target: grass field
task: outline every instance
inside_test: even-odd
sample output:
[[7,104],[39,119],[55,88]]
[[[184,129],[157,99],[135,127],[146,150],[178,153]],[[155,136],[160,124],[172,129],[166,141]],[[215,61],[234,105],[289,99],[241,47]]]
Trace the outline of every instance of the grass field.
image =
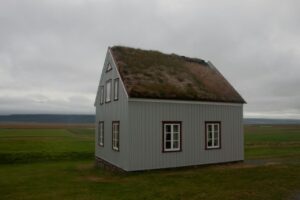
[[214,165],[202,167],[129,173],[127,174],[110,172],[94,167],[94,130],[89,127],[65,127],[61,126],[51,127],[13,127],[9,126],[0,128],[0,199],[139,199],[245,199],[300,199],[300,126],[245,126],[245,153],[246,159],[244,163],[220,165]]

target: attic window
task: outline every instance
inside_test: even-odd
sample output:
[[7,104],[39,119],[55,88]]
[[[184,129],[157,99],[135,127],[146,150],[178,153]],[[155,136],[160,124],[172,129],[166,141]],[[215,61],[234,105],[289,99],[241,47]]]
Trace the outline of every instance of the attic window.
[[119,92],[119,78],[115,78],[117,79],[114,79],[114,99],[115,101],[118,100]]
[[104,102],[104,86],[100,86],[100,104],[103,104]]
[[110,72],[108,71],[112,70],[112,67],[110,63],[108,63],[106,67],[106,72]]
[[105,98],[105,102],[107,103],[111,101],[111,90],[112,80],[111,79],[107,81],[106,84],[106,88],[105,95],[106,93]]

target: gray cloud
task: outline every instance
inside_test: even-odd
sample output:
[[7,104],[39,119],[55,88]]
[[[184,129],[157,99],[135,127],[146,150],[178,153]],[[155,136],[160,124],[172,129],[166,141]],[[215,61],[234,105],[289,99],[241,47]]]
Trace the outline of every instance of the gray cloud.
[[299,89],[300,81],[300,15],[297,9],[300,5],[299,1],[294,0],[280,1],[249,1],[235,1],[157,0],[153,1],[125,0],[100,1],[92,0],[74,0],[60,1],[56,0],[42,1],[26,0],[22,1],[12,0],[5,0],[1,2],[0,13],[0,114],[19,113],[94,113],[93,104],[107,47],[118,44],[147,49],[154,49],[169,53],[174,53],[211,60],[216,66],[242,95],[248,103],[245,107],[245,116],[300,118],[300,94]]

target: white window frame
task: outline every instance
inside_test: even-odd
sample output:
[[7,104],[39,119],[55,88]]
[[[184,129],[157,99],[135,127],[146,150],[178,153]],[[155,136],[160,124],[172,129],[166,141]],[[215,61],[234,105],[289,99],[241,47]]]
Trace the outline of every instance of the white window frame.
[[[163,121],[163,152],[176,152],[181,151],[182,147],[182,122],[180,121],[169,122],[167,121]],[[167,131],[167,126],[170,126],[170,132]],[[169,142],[170,144],[170,148],[167,148],[167,143]],[[173,130],[176,129],[173,127],[177,126],[177,131]],[[170,138],[167,138],[167,135],[170,135]],[[177,143],[177,147],[174,147],[176,143]],[[177,133],[177,138],[175,138],[175,136]]]
[[106,72],[108,72],[112,70],[112,67],[110,63],[108,63],[106,67]]
[[117,101],[119,97],[119,78],[115,78],[117,79],[114,79],[114,101]]
[[104,144],[104,121],[100,121],[98,125],[98,142],[99,146],[102,146],[103,148]]
[[107,82],[106,80],[105,91],[105,102],[107,103],[111,101],[111,97],[112,85],[112,81],[110,78]]
[[[217,121],[218,122],[205,122],[205,139],[206,137],[205,144],[206,149],[220,149],[221,147],[221,122]],[[217,141],[217,144],[215,144],[215,141]],[[211,144],[208,143],[212,142],[211,143]]]
[[104,102],[104,86],[100,86],[100,104],[101,106]]
[[115,151],[119,151],[120,149],[120,122],[118,121],[113,121],[112,124],[112,149]]

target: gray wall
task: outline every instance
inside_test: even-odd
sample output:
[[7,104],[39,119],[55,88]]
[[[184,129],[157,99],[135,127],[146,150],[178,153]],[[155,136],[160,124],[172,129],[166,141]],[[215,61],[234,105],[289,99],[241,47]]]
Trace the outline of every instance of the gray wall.
[[[128,99],[115,65],[112,59],[111,55],[108,50],[105,61],[101,75],[99,87],[103,85],[105,89],[105,84],[107,80],[112,79],[112,97],[111,102],[107,103],[106,104],[104,99],[104,104],[100,105],[100,97],[98,92],[95,102],[96,110],[96,118],[95,151],[95,156],[99,157],[123,169],[127,169],[129,163],[127,158],[128,152]],[[119,152],[112,150],[112,121],[120,121],[120,150]],[[98,125],[99,121],[104,121],[104,147],[98,146]],[[119,100],[114,102],[113,98],[113,79],[119,78]],[[106,67],[109,62],[112,66],[112,70],[106,73]]]
[[[139,101],[137,102],[129,101],[129,128],[130,132],[129,137],[129,171],[149,169],[174,167],[224,162],[244,160],[244,155],[243,121],[242,123],[243,113],[243,104],[218,104],[195,104],[173,103],[145,102]],[[182,151],[178,152],[162,153],[162,121],[182,121]],[[205,121],[221,121],[221,141],[222,145],[221,149],[205,150]]]

